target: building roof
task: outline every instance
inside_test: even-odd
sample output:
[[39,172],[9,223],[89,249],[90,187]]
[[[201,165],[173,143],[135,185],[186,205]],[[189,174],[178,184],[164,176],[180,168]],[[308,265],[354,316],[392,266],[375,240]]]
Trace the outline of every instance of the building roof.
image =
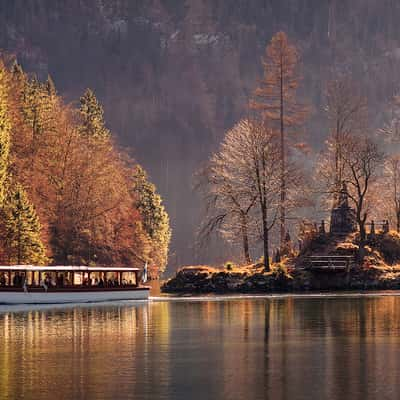
[[12,265],[10,266],[0,266],[0,271],[9,271],[9,270],[22,272],[27,271],[31,271],[54,272],[58,271],[69,272],[132,272],[139,271],[139,268],[123,267],[99,267],[77,266],[44,266],[22,265]]

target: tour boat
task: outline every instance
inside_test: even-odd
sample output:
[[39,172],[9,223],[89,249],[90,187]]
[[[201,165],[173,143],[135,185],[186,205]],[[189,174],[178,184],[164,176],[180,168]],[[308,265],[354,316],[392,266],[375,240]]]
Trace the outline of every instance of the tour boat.
[[138,268],[131,268],[72,266],[43,266],[19,265],[17,266],[0,266],[0,304],[51,304],[74,303],[83,303],[128,300],[147,300],[149,295],[149,287],[139,285]]

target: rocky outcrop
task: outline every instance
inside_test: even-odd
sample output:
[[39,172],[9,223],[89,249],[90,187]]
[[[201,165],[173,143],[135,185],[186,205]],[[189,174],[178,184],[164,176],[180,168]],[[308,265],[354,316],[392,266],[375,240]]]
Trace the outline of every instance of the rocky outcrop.
[[355,268],[348,273],[331,273],[327,272],[315,273],[300,269],[294,270],[287,274],[280,271],[269,273],[259,271],[252,273],[242,272],[195,270],[183,268],[177,272],[175,276],[164,283],[161,290],[166,293],[191,294],[213,293],[217,294],[228,293],[251,293],[255,294],[285,292],[297,292],[331,290],[377,290],[400,289],[400,270],[383,269],[375,268]]
[[183,268],[171,279],[164,283],[162,287],[162,292],[173,293],[258,293],[270,291],[287,290],[292,287],[292,278],[278,274],[265,274],[261,272],[256,272],[252,274],[236,272],[223,271],[217,272],[199,272],[191,270],[187,270]]

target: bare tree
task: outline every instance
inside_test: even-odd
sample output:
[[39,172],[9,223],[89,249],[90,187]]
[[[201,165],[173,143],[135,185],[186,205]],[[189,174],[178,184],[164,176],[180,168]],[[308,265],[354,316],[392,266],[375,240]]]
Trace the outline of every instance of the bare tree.
[[[214,156],[212,160],[224,173],[221,178],[226,185],[227,181],[231,186],[227,192],[234,193],[236,197],[241,199],[243,204],[252,204],[252,210],[256,218],[251,220],[255,223],[251,227],[252,231],[257,230],[257,221],[260,221],[260,231],[263,244],[264,263],[267,270],[270,268],[269,253],[270,232],[274,226],[277,220],[281,203],[280,190],[281,170],[275,167],[280,163],[280,152],[276,136],[273,132],[265,123],[258,121],[241,120],[234,128],[227,132],[218,154]],[[243,203],[243,199],[247,199],[245,203]]]
[[231,242],[237,242],[237,238],[241,238],[243,250],[244,262],[251,263],[250,250],[250,238],[251,234],[250,229],[251,212],[256,200],[254,196],[249,191],[244,192],[239,188],[235,179],[235,173],[231,169],[232,165],[226,163],[225,159],[228,154],[219,152],[213,155],[208,166],[200,171],[197,177],[198,181],[197,188],[203,191],[206,202],[206,208],[207,214],[200,230],[200,240],[203,242],[209,239],[211,234],[216,231],[220,232],[224,238]]
[[397,232],[400,232],[400,156],[396,155],[390,157],[385,161],[383,171],[383,176],[378,188],[380,195],[378,199],[378,203],[380,207],[380,215],[389,220],[396,228]]
[[400,157],[399,153],[400,135],[400,95],[396,94],[390,101],[386,115],[386,122],[378,132],[387,144],[386,148],[388,156],[384,164],[382,179],[379,185],[379,189],[380,195],[377,200],[380,206],[378,215],[388,219],[396,228],[397,232],[400,232]]
[[262,224],[262,236],[263,242],[264,264],[267,271],[270,267],[269,254],[269,234],[275,223],[278,215],[278,209],[282,211],[284,207],[282,196],[282,177],[285,181],[286,175],[286,171],[280,171],[275,167],[281,159],[281,154],[276,142],[276,138],[271,129],[267,127],[264,123],[256,122],[242,121],[241,130],[241,135],[243,143],[243,148],[246,152],[246,159],[248,156],[248,164],[246,173],[249,177],[250,185],[256,193],[260,211]]
[[378,130],[385,138],[389,142],[398,144],[400,140],[400,95],[395,95],[390,103],[390,109],[387,116],[389,121],[385,123],[382,129]]
[[363,248],[366,237],[366,231],[365,226],[369,211],[368,204],[368,197],[370,194],[371,188],[378,178],[379,168],[383,160],[383,154],[379,149],[377,144],[369,138],[363,137],[351,137],[346,141],[346,145],[343,149],[344,181],[347,185],[349,189],[349,197],[352,201],[354,205],[356,214],[356,220],[359,228],[360,236],[360,248]]
[[298,72],[299,56],[298,52],[295,46],[289,43],[287,36],[284,32],[278,32],[272,39],[266,50],[265,56],[263,60],[264,72],[264,76],[254,94],[254,100],[251,104],[252,108],[261,111],[264,117],[270,124],[272,123],[279,134],[279,141],[276,145],[278,146],[280,153],[280,158],[279,162],[281,175],[280,180],[280,194],[281,198],[280,203],[280,241],[282,247],[286,233],[286,210],[285,206],[286,202],[288,184],[285,179],[287,162],[288,144],[288,129],[302,125],[308,112],[307,108],[300,104],[296,98],[296,94],[301,78]]
[[[275,226],[278,219],[281,207],[281,184],[282,172],[279,167],[281,158],[279,143],[279,138],[267,124],[265,120],[255,120],[243,119],[227,132],[218,152],[212,156],[208,168],[202,175],[205,180],[208,194],[209,204],[213,210],[212,216],[207,220],[203,229],[207,235],[215,229],[219,229],[225,226],[234,231],[234,225],[240,227],[240,233],[243,239],[243,247],[246,260],[248,258],[248,238],[258,233],[261,238],[263,245],[264,264],[267,271],[270,267],[269,252],[271,231]],[[291,188],[298,186],[303,182],[299,169],[294,167],[293,163],[287,163],[284,172],[284,178]],[[290,195],[290,202],[287,198],[284,207],[290,209],[305,204],[299,201],[301,196]]]
[[326,91],[326,105],[325,109],[329,124],[329,128],[330,132],[328,142],[333,153],[332,166],[334,191],[339,192],[342,185],[344,169],[343,150],[350,136],[359,134],[364,129],[367,115],[367,105],[366,98],[360,94],[359,90],[353,83],[349,77],[333,80],[328,83]]

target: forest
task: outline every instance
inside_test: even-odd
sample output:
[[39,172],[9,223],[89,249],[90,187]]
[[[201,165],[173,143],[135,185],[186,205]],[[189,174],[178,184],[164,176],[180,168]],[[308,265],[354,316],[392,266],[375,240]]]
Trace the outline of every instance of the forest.
[[[208,213],[200,230],[200,241],[207,240],[215,232],[235,247],[241,249],[241,262],[249,264],[260,254],[267,271],[270,267],[271,259],[293,256],[298,244],[313,236],[318,237],[325,228],[317,229],[322,219],[329,220],[329,212],[335,207],[342,192],[347,192],[357,228],[357,236],[353,238],[359,249],[359,255],[365,255],[369,231],[374,235],[375,223],[390,224],[398,249],[400,225],[400,97],[395,95],[387,112],[385,125],[374,130],[370,121],[373,110],[369,109],[368,96],[356,77],[344,71],[336,71],[324,85],[324,96],[319,109],[315,110],[300,91],[302,83],[301,53],[284,32],[277,32],[267,46],[263,59],[264,74],[248,100],[248,114],[227,131],[221,145],[198,175],[198,188],[203,192]],[[322,150],[316,153],[304,132],[304,125],[312,112],[323,113],[329,135]]]
[[87,89],[76,103],[67,104],[58,93],[51,76],[41,82],[35,75],[26,73],[14,58],[3,53],[0,63],[0,262],[4,264],[64,265],[141,266],[148,263],[150,276],[157,277],[166,269],[171,232],[169,218],[155,187],[150,181],[145,170],[125,151],[118,146],[111,131],[107,128],[102,107],[92,90]]

